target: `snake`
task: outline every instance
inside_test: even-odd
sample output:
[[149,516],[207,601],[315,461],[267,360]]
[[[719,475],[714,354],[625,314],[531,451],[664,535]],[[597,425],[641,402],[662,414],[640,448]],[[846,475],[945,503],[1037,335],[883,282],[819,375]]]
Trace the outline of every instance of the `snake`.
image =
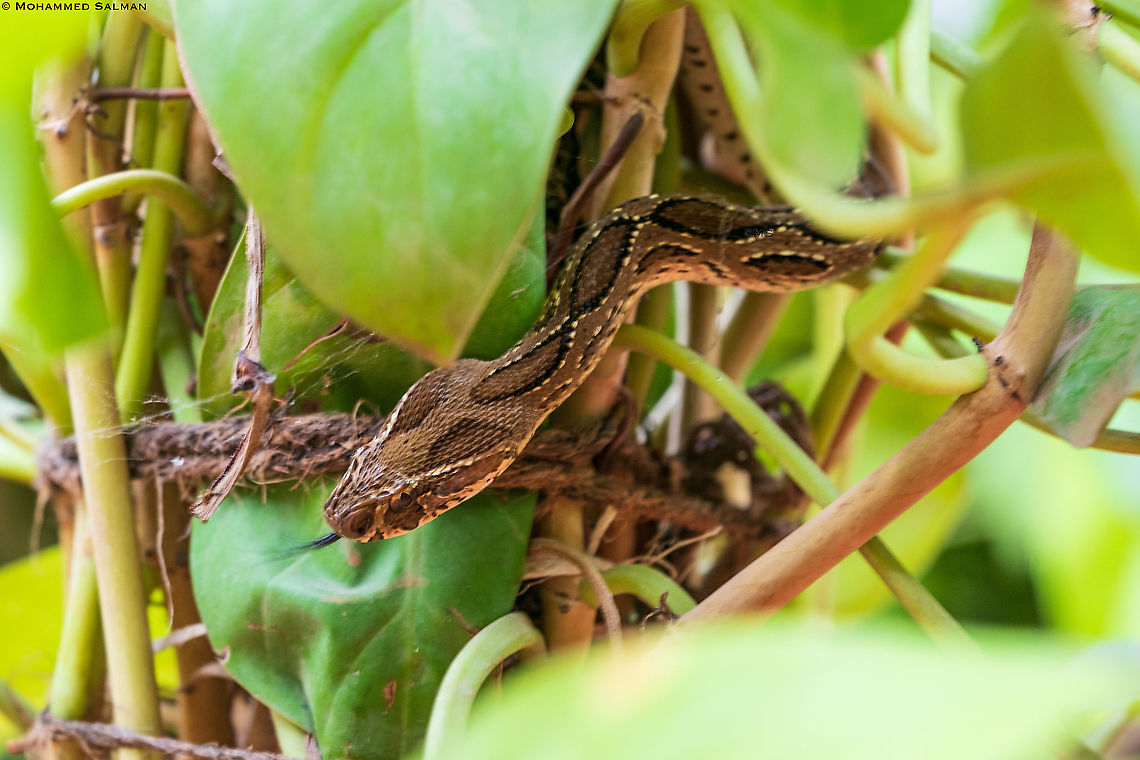
[[772,292],[790,292],[818,286],[871,264],[883,245],[879,240],[842,240],[819,230],[791,206],[742,206],[709,196],[651,195],[626,202],[594,222],[571,249],[536,322],[522,338],[497,359],[466,359],[432,370],[413,384],[393,409],[377,436],[354,452],[349,467],[328,498],[323,513],[334,535],[364,542],[398,536],[420,527],[487,488],[519,455],[545,418],[578,388],[603,357],[630,309],[650,287],[678,280]]

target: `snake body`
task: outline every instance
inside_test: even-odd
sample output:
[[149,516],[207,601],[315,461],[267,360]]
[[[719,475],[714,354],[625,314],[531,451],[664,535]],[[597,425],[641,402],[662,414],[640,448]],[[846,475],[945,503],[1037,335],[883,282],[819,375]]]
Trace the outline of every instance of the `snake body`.
[[790,207],[746,207],[704,197],[650,196],[629,201],[598,220],[572,249],[538,319],[530,331],[503,355],[490,361],[465,359],[426,374],[400,400],[377,437],[356,451],[347,471],[326,502],[325,517],[336,534],[362,542],[391,537],[413,530],[484,489],[516,459],[543,420],[582,383],[604,355],[624,317],[643,292],[657,284],[678,280],[779,292],[807,289],[868,265],[880,249],[879,241],[844,241],[819,232]]

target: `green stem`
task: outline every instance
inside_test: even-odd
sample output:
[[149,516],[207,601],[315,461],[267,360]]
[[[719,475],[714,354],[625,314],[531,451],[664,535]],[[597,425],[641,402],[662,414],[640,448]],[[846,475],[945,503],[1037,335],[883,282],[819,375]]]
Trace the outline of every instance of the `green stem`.
[[[695,607],[695,602],[686,590],[667,575],[649,566],[629,563],[616,565],[602,573],[603,579],[613,595],[630,594],[635,596],[652,609],[661,603],[663,598],[666,605],[672,612],[679,615],[684,614]],[[583,602],[596,607],[599,603],[589,584],[584,579],[579,587]]]
[[945,609],[898,560],[878,537],[874,537],[860,548],[860,553],[904,608],[925,632],[933,639],[949,646],[974,644],[962,627]]
[[607,66],[614,75],[619,77],[628,75],[637,68],[642,40],[648,28],[658,17],[688,5],[687,0],[624,0],[619,6],[612,23],[606,45],[606,58]]
[[[1071,154],[1044,161],[1039,158],[971,177],[961,184],[923,196],[857,199],[842,195],[800,175],[794,168],[772,153],[761,119],[743,118],[740,128],[783,196],[826,232],[851,239],[888,239],[913,229],[922,229],[964,214],[986,201],[1015,194],[1019,190],[1061,173],[1082,170],[1088,162],[1088,156]],[[762,113],[766,106],[745,40],[732,14],[723,4],[707,0],[699,6],[733,110],[738,114]]]
[[971,79],[983,65],[984,61],[980,55],[969,47],[954,39],[931,29],[930,38],[930,50],[931,58],[934,62],[959,78],[965,80]]
[[[1021,281],[1006,278],[1002,278],[950,267],[942,270],[932,287],[977,298],[1012,305]],[[879,255],[879,263],[892,269],[902,265],[911,258],[912,254],[902,252],[897,249],[888,248]]]
[[898,34],[896,52],[896,75],[900,99],[914,112],[929,121],[933,112],[930,88],[930,56],[931,0],[911,0],[907,16]]
[[175,175],[167,172],[150,169],[133,169],[96,177],[59,194],[52,201],[53,208],[63,217],[97,201],[131,191],[143,193],[162,201],[179,217],[186,229],[187,234],[192,236],[204,234],[212,227],[210,211],[190,186]]
[[5,439],[19,449],[29,454],[34,454],[37,443],[37,436],[14,419],[0,412],[0,438]]
[[304,729],[274,710],[270,710],[270,716],[278,743],[284,755],[300,760],[307,760],[308,736]]
[[72,543],[70,574],[67,589],[60,640],[48,698],[48,708],[52,715],[66,719],[82,719],[87,711],[90,679],[93,660],[100,644],[100,613],[95,564],[91,554],[90,534],[88,530],[86,509],[80,507],[76,511]]
[[70,403],[64,383],[51,368],[48,363],[38,358],[32,358],[17,349],[0,344],[0,353],[12,368],[39,408],[55,428],[58,435],[69,435],[72,429]]
[[[620,327],[613,345],[650,354],[678,369],[708,392],[721,406],[779,465],[812,500],[821,505],[831,504],[842,494],[810,456],[799,447],[740,387],[729,380],[715,367],[704,361],[699,355],[664,336],[634,325]],[[904,582],[896,574],[906,572],[896,561],[889,586],[898,596],[900,604],[927,630],[939,629],[941,639],[955,638],[959,635],[945,626],[948,619],[957,627],[947,614],[930,616],[929,611],[939,607],[938,603],[918,581]],[[861,551],[870,553],[872,562],[878,563],[877,572],[883,567],[882,559],[889,551],[873,537]]]
[[20,483],[27,486],[31,486],[35,479],[37,472],[34,455],[20,447],[9,445],[4,442],[0,442],[0,478]]
[[472,703],[479,689],[489,674],[509,656],[529,647],[542,647],[543,639],[526,614],[515,611],[500,618],[478,632],[460,651],[448,668],[435,698],[425,738],[423,760],[437,760],[441,758],[457,756],[455,752],[462,747]]
[[28,731],[32,726],[35,719],[35,712],[31,705],[27,702],[9,685],[5,681],[0,681],[0,714],[8,720],[21,731]]
[[917,253],[885,278],[864,291],[848,311],[845,327],[849,354],[864,371],[882,380],[911,391],[936,394],[961,395],[979,389],[986,381],[989,367],[984,357],[977,355],[950,360],[915,357],[881,337],[891,324],[906,316],[921,299],[923,292],[937,277],[943,262],[970,226],[969,217],[948,220],[930,234]]
[[1106,0],[1100,3],[1101,7],[1109,11],[1115,20],[1126,23],[1134,27],[1140,27],[1140,9],[1130,0],[1122,2],[1121,0]]
[[766,293],[749,291],[744,296],[736,312],[730,320],[722,336],[721,366],[727,376],[737,382],[743,382],[751,368],[761,354],[791,300],[791,293]]
[[188,391],[189,384],[196,376],[195,362],[186,328],[177,307],[167,298],[162,304],[157,339],[157,351],[160,374],[172,416],[176,422],[185,424],[202,422],[200,406]]
[[[151,100],[136,100],[132,125],[132,143],[128,165],[137,168],[146,168],[152,165],[158,114],[158,102]],[[137,87],[142,88],[158,88],[161,82],[164,41],[162,35],[153,30],[147,30],[137,78]],[[135,213],[143,197],[141,193],[132,193],[123,200],[124,212]]]
[[[651,289],[639,303],[635,323],[658,332],[664,328],[673,302],[674,287],[670,284]],[[631,356],[628,363],[625,383],[636,403],[636,408],[644,413],[652,381],[658,364],[651,357],[640,355]]]
[[[170,210],[163,202],[148,203],[137,270],[132,290],[125,338],[116,381],[116,390],[124,420],[130,420],[140,413],[152,373],[159,313],[166,285],[166,271],[173,238],[173,222]],[[154,158],[154,169],[171,177],[180,171],[190,105],[186,100],[164,101],[160,107]],[[183,81],[174,42],[166,41],[161,86],[166,87],[181,87]],[[208,213],[204,230],[209,230]]]
[[823,461],[830,450],[849,403],[859,382],[862,372],[860,368],[846,351],[842,351],[832,367],[816,402],[811,411],[811,422],[813,438],[820,460]]
[[[940,355],[946,357],[955,357],[969,354],[968,350],[954,339],[946,327],[918,319],[914,324],[928,344]],[[1128,454],[1140,454],[1140,433],[1107,428],[1100,432],[1096,438],[1088,447],[1096,449]],[[1052,427],[1030,410],[1025,410],[1020,417],[1020,421],[1053,437],[1060,437]]]
[[[146,613],[147,601],[142,578],[125,448],[113,393],[113,373],[109,351],[98,346],[76,346],[66,353],[67,376],[74,412],[77,450],[90,528],[115,722],[132,730],[156,736],[161,732],[152,653]],[[120,760],[158,759],[138,750],[119,750]]]
[[864,108],[874,122],[893,132],[907,144],[920,153],[928,155],[934,153],[939,146],[934,127],[927,116],[916,110],[908,103],[894,96],[878,76],[866,68],[858,67],[855,71],[856,85]]
[[1101,25],[1099,29],[1098,49],[1106,61],[1134,80],[1140,81],[1140,42],[1122,29],[1119,24],[1111,20],[1106,20]]

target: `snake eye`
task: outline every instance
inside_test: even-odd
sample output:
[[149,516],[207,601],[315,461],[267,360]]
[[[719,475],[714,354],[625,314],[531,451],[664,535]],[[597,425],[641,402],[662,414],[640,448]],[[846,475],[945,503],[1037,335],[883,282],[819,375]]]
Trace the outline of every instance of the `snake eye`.
[[394,511],[399,512],[404,511],[415,505],[415,499],[409,492],[402,492],[389,500],[388,507],[389,511]]

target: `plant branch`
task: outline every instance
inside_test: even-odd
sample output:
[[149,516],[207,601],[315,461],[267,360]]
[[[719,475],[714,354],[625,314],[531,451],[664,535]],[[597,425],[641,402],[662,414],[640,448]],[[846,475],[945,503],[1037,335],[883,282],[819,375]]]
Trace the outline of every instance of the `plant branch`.
[[1118,23],[1110,19],[1103,22],[1099,27],[1098,49],[1106,61],[1135,81],[1140,81],[1140,42],[1122,29]]
[[[148,203],[139,255],[139,261],[132,289],[122,354],[116,377],[116,394],[124,420],[130,420],[140,413],[153,370],[159,315],[166,284],[167,269],[174,233],[171,208],[159,201]],[[165,101],[160,105],[154,155],[154,167],[159,172],[174,177],[180,170],[190,107],[188,100]],[[162,82],[164,86],[181,86],[183,82],[177,53],[174,42],[164,41]],[[208,222],[201,231],[209,230]]]
[[463,739],[467,732],[467,723],[474,699],[486,678],[510,656],[524,649],[543,646],[543,638],[525,613],[514,611],[485,626],[466,643],[449,665],[434,700],[425,738],[423,760],[439,760],[446,757],[454,757],[457,749],[463,746]]
[[146,598],[142,577],[126,459],[126,453],[113,394],[113,377],[109,352],[96,346],[70,348],[66,357],[68,383],[74,411],[77,447],[88,513],[111,686],[111,695],[116,723],[140,732],[155,735],[161,732],[154,672],[146,612]]
[[986,359],[976,355],[950,360],[915,357],[881,337],[891,324],[903,317],[916,305],[926,287],[935,280],[943,262],[969,227],[970,218],[956,218],[932,231],[918,252],[892,271],[890,275],[866,289],[848,311],[845,326],[848,350],[852,358],[868,373],[886,382],[916,392],[957,395],[974,391],[984,384],[987,374]]
[[90,204],[131,191],[147,194],[165,203],[179,218],[190,235],[202,235],[212,227],[210,211],[189,185],[172,173],[149,169],[132,169],[96,177],[59,194],[52,201],[53,208],[62,216],[66,216]]
[[1073,247],[1046,228],[1037,227],[1023,285],[1010,318],[999,337],[983,350],[992,365],[986,385],[975,393],[960,398],[942,416],[894,456],[699,604],[683,621],[692,623],[746,611],[770,614],[786,604],[838,562],[865,543],[919,499],[980,452],[1024,411],[1056,346],[1073,291],[1078,257]]

